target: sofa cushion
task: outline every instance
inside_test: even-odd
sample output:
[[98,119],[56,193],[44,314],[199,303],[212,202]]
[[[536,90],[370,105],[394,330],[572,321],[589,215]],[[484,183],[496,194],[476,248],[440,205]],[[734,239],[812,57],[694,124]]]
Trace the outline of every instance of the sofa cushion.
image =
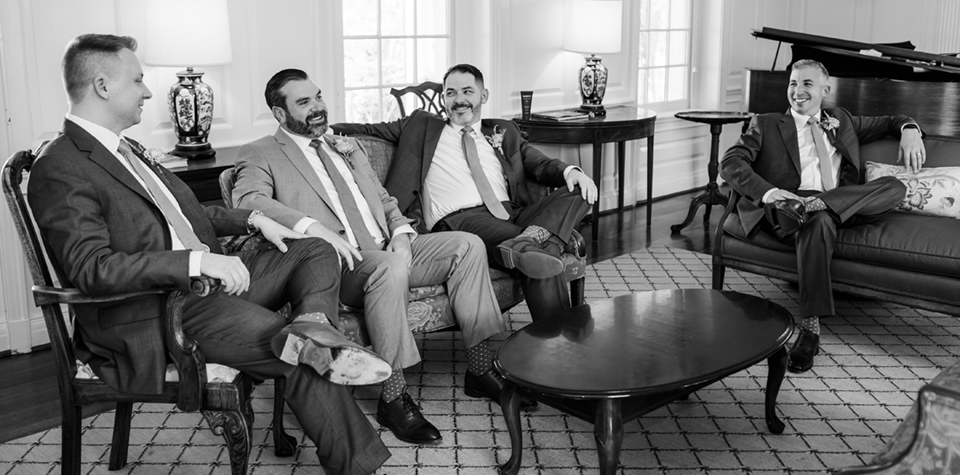
[[907,189],[905,196],[898,208],[902,211],[925,215],[960,219],[960,167],[942,167],[924,168],[914,173],[901,166],[870,162],[866,162],[866,180],[871,181],[881,177],[893,176],[903,183]]

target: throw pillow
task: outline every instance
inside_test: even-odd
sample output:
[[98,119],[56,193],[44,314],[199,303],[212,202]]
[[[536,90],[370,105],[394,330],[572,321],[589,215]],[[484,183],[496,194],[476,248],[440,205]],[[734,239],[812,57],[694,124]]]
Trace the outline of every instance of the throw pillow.
[[902,182],[907,188],[906,194],[898,209],[913,213],[934,216],[949,217],[960,219],[960,167],[946,167],[924,168],[915,173],[908,171],[905,167],[867,161],[866,166],[866,180],[871,181],[883,176],[893,176]]

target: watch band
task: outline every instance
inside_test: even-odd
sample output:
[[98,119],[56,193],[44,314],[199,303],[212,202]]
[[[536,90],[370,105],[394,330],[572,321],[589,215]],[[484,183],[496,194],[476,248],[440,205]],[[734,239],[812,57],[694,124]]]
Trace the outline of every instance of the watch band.
[[252,220],[257,216],[263,216],[262,212],[258,210],[253,210],[248,216],[246,223],[247,231],[252,234],[258,230],[254,225]]

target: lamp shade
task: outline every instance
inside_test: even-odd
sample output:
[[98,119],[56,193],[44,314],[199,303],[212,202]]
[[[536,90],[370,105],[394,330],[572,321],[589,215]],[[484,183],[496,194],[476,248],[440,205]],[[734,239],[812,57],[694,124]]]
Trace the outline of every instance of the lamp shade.
[[606,54],[619,53],[621,48],[622,10],[622,2],[618,0],[566,0],[565,5],[563,50],[585,54]]
[[145,63],[152,66],[178,67],[223,65],[231,62],[232,56],[227,0],[147,0],[146,5],[146,35],[142,43]]

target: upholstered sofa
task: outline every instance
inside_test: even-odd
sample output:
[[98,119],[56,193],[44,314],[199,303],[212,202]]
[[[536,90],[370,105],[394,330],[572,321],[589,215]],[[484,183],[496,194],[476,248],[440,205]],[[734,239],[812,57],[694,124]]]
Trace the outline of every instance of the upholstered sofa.
[[[409,293],[407,313],[409,326],[416,334],[455,328],[456,324],[444,285],[412,288]],[[574,306],[583,302],[585,273],[585,249],[582,237],[575,230],[576,254],[567,253],[563,255],[565,280],[570,282],[571,299]],[[396,149],[395,144],[376,137],[359,135],[355,137],[366,152],[370,162],[382,182],[385,178]],[[501,310],[505,311],[520,303],[523,299],[519,277],[515,274],[496,269],[490,269],[490,276]],[[369,345],[362,310],[341,305],[338,327],[349,338],[362,345]],[[220,175],[220,182],[224,201],[229,207],[234,180],[234,168],[229,168]],[[263,243],[259,240],[243,237],[226,244],[224,248],[232,250],[254,247]],[[550,191],[546,188],[532,183],[531,195],[543,197]]]
[[[898,210],[887,214],[875,222],[839,231],[832,269],[833,289],[855,295],[960,316],[960,219],[923,215]],[[735,208],[739,195],[734,192],[723,213],[713,247],[713,288],[722,289],[725,269],[729,268],[797,282],[797,259],[794,249],[760,232],[752,241],[746,238]],[[960,138],[927,136],[924,141],[928,156],[925,167],[960,167]],[[899,142],[891,137],[861,147],[861,159],[891,165],[897,165]],[[928,207],[946,206],[955,211],[960,204],[948,198],[937,198],[945,203],[927,203]],[[924,191],[908,184],[908,195]]]

